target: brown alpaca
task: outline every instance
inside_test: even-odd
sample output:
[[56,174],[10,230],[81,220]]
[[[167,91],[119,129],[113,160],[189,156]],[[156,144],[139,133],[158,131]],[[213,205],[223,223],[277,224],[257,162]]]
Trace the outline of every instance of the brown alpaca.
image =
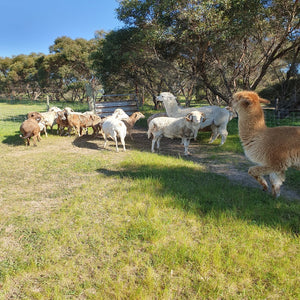
[[300,170],[300,127],[292,126],[287,126],[268,128],[265,124],[264,113],[261,107],[260,103],[269,103],[269,101],[259,97],[257,93],[249,91],[244,91],[234,94],[231,105],[238,114],[238,123],[240,139],[242,143],[246,157],[258,165],[249,168],[248,173],[258,181],[262,186],[264,190],[268,190],[268,185],[263,176],[268,174],[272,187],[272,194],[277,197],[280,196],[280,188],[285,179],[285,172],[288,168],[292,167]]

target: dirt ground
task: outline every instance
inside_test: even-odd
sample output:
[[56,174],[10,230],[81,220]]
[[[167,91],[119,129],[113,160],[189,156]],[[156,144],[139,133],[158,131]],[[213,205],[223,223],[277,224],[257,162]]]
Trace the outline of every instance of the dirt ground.
[[[259,184],[252,177],[248,175],[248,168],[254,165],[243,155],[236,154],[229,152],[223,152],[220,158],[220,153],[217,160],[211,159],[212,154],[207,151],[210,147],[218,147],[218,141],[211,145],[202,143],[199,146],[199,142],[191,141],[189,149],[192,155],[187,157],[184,157],[184,147],[180,144],[180,140],[173,140],[165,138],[161,139],[160,152],[161,155],[167,155],[176,157],[180,156],[188,160],[204,165],[211,172],[225,176],[229,179],[241,185],[255,187],[259,189],[261,188]],[[148,139],[146,129],[142,128],[135,128],[133,131],[133,140],[132,142],[128,136],[126,139],[126,147],[128,150],[133,149],[143,151],[150,152],[151,148],[151,140]],[[103,142],[102,138],[94,138],[90,136],[75,139],[73,143],[76,147],[94,150],[102,146]],[[292,190],[284,184],[281,188],[281,194],[287,198],[300,200],[300,195],[299,191]],[[115,152],[115,146],[113,141],[109,142],[108,149]],[[93,139],[97,140],[97,144],[93,142]],[[122,147],[120,147],[120,154],[122,151]]]

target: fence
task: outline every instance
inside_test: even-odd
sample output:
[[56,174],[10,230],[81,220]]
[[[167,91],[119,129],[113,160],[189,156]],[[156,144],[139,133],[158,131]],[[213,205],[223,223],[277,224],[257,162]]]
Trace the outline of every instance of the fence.
[[284,109],[280,110],[273,108],[264,108],[263,111],[264,109],[265,118],[267,126],[271,127],[280,126],[300,126],[300,110],[298,109],[290,110]]
[[136,94],[115,94],[113,95],[103,95],[100,97],[95,99],[95,101],[94,105],[95,111],[99,116],[104,117],[110,115],[114,112],[115,109],[119,108],[123,109],[126,113],[130,115],[134,112],[138,111],[139,107],[139,103]]
[[[264,108],[265,119],[267,126],[271,127],[280,126],[300,126],[300,110],[277,110],[274,108]],[[11,106],[9,101],[5,102],[0,100],[0,103],[6,103],[6,105],[1,105],[0,114],[0,118],[1,126],[5,126],[10,122],[17,123],[21,123],[25,120],[30,109],[25,104],[21,111],[19,107],[16,114],[13,103]],[[100,102],[96,101],[95,105],[98,106],[98,112],[103,115],[106,115],[112,112],[117,107],[113,105],[124,105],[123,107],[127,113],[131,114],[134,111],[138,110],[139,105],[135,99],[131,100],[124,100],[131,102],[117,101],[105,101],[102,98]],[[44,107],[38,111],[46,111],[46,102]]]

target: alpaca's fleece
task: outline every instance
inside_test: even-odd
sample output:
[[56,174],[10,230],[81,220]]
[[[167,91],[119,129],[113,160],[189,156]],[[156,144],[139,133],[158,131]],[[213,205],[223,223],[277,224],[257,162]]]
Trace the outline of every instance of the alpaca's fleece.
[[259,97],[257,93],[249,91],[243,91],[234,94],[231,104],[232,108],[238,113],[238,119],[239,133],[245,154],[250,160],[258,165],[250,168],[248,172],[252,176],[261,184],[264,190],[268,190],[268,185],[266,181],[262,176],[269,175],[272,186],[272,192],[274,196],[280,196],[280,188],[285,178],[285,172],[290,166],[300,170],[300,127],[294,126],[287,126],[268,128],[265,124],[264,113],[261,107],[261,103],[269,103],[269,101]]

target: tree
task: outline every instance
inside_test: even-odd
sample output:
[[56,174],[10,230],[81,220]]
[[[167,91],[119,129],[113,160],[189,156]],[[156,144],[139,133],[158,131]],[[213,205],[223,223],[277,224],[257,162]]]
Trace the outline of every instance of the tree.
[[86,96],[86,84],[96,80],[91,67],[90,53],[94,51],[96,45],[95,40],[88,41],[82,38],[73,40],[68,37],[60,37],[55,40],[54,44],[50,48],[50,52],[53,55],[47,60],[48,72],[50,80],[54,81],[57,87],[57,83],[62,97],[67,93],[70,93],[72,101],[78,100],[82,101]]
[[173,62],[183,61],[184,70],[189,74],[190,80],[196,79],[198,86],[204,86],[214,95],[228,102],[234,92],[239,89],[257,89],[273,63],[282,58],[299,46],[299,5],[298,0],[276,0],[272,1],[264,0],[238,0],[234,1],[222,0],[217,2],[212,0],[200,1],[183,1],[165,0],[159,1],[159,6],[155,0],[137,1],[130,1],[126,0],[120,2],[118,13],[119,19],[129,26],[136,27],[142,29],[151,26],[160,38],[162,43],[168,48]]

